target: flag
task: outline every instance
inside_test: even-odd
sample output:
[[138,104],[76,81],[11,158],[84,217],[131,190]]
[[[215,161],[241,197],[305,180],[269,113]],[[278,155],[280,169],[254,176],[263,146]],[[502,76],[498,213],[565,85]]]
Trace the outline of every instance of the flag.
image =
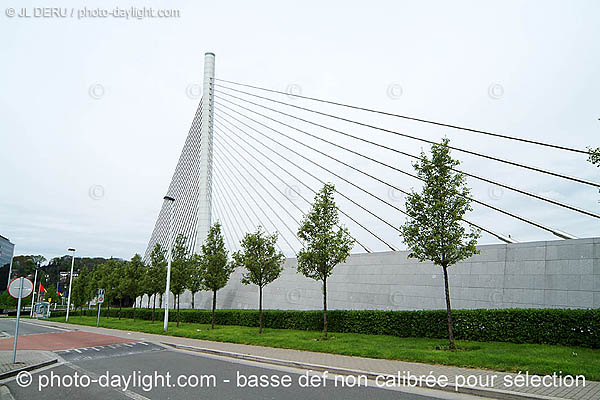
[[57,288],[57,293],[60,297],[61,296],[63,295],[60,288],[60,283],[58,283]]
[[46,292],[46,290],[43,286],[41,282],[40,281],[39,293],[43,292],[41,291]]

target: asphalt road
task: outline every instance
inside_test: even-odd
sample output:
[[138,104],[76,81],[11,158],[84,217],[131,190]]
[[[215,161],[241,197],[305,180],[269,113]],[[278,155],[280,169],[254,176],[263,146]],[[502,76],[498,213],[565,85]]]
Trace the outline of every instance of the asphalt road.
[[[320,373],[316,373],[312,387],[301,387],[299,379],[306,379],[306,371],[274,367],[265,368],[255,363],[166,349],[151,343],[133,343],[57,352],[66,362],[32,372],[30,385],[24,388],[13,378],[4,382],[8,387],[16,400],[25,400],[40,398],[46,400],[71,398],[100,399],[218,399],[313,399],[317,400],[348,399],[395,399],[416,400],[462,398],[441,392],[427,391],[427,395],[408,393],[374,387],[336,387],[334,379],[323,380]],[[264,375],[268,381],[266,387],[251,388],[237,386],[243,383],[242,375],[247,378]],[[289,387],[282,387],[282,383],[289,382]],[[281,384],[274,388],[276,380]],[[124,384],[129,378],[129,386]],[[113,388],[106,387],[110,382]]]
[[[52,333],[64,331],[63,329],[54,328],[43,326],[28,322],[26,318],[21,318],[19,326],[19,336],[24,335],[47,333]],[[15,326],[16,319],[12,318],[0,318],[0,337],[10,337],[14,336]]]

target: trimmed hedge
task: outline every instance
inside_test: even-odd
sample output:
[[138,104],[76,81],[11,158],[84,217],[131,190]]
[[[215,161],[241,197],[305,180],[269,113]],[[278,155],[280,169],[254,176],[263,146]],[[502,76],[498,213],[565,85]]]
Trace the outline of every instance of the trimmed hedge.
[[[575,310],[571,309],[503,309],[497,310],[480,309],[476,310],[453,310],[455,338],[461,340],[548,344],[552,344],[600,348],[600,309]],[[328,312],[328,331],[332,332],[391,335],[405,337],[447,338],[446,310],[402,311],[357,310],[332,310]],[[323,316],[321,310],[305,311],[263,310],[263,325],[267,328],[307,330],[322,330]],[[215,324],[258,327],[258,310],[215,310]],[[195,310],[185,309],[180,311],[180,322],[210,324],[211,316],[210,310]],[[140,308],[136,310],[136,319],[151,320],[152,309]],[[133,308],[124,308],[121,313],[122,318],[133,318]],[[164,310],[157,308],[155,319],[163,320]],[[98,309],[84,310],[84,315],[96,316]],[[111,308],[110,317],[119,317],[119,308]],[[176,320],[177,312],[173,310],[168,317],[172,321]],[[65,311],[54,311],[51,316],[64,316]],[[101,316],[107,316],[107,309],[102,309]],[[70,315],[79,315],[80,311],[75,311]]]

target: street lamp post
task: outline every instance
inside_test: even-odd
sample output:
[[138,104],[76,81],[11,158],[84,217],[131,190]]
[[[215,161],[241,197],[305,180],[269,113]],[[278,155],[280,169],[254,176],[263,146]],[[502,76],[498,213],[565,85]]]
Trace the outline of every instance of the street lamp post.
[[170,203],[170,213],[169,222],[168,237],[167,266],[166,286],[165,295],[165,302],[164,323],[163,328],[166,333],[168,329],[169,298],[170,286],[171,267],[172,251],[172,241],[173,219],[173,215],[175,200],[174,198],[167,195],[163,198]]
[[72,254],[72,260],[70,272],[69,287],[67,307],[66,316],[66,320],[64,321],[68,322],[70,308],[71,300],[72,284],[73,276],[74,260],[74,256],[76,249],[72,248],[69,248],[68,251],[73,253]]

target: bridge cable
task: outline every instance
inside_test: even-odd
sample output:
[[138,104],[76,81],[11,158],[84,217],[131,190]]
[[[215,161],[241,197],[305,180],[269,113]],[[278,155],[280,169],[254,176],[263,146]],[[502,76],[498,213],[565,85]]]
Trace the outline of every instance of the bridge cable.
[[[282,167],[271,158],[251,144],[247,144],[253,149],[266,158],[272,163],[277,166],[284,172],[304,186],[312,192],[316,194],[317,192],[297,177]],[[366,231],[390,248],[393,252],[398,250],[376,234],[352,217],[342,210],[338,208],[341,214],[342,214]],[[296,167],[320,182],[324,183],[323,181],[308,172],[297,164],[284,157],[282,155],[263,143],[259,141],[235,125],[232,125],[237,129],[243,132],[268,149]],[[369,248],[362,244],[355,238],[352,238],[367,252],[372,252]],[[292,188],[295,192],[301,196],[296,190]],[[246,153],[250,155],[250,154],[246,149]],[[265,168],[267,167],[261,163]],[[338,227],[342,227],[339,224]]]
[[[229,186],[226,181],[227,186],[219,186],[222,184],[220,183],[216,186],[219,190],[219,193],[224,193],[231,204],[234,204],[233,198],[230,194],[229,190]],[[235,201],[240,207],[246,216],[250,223],[254,223],[254,222],[247,212],[245,207],[241,203],[239,199],[236,194]],[[246,221],[242,216],[238,208],[234,208],[237,214],[244,224],[248,232],[252,231]],[[225,180],[225,176],[218,169],[213,170],[217,173],[214,175],[221,180]],[[262,221],[261,223],[260,219],[258,224],[255,223],[255,227],[258,226],[263,226]],[[258,219],[257,215],[254,216]],[[214,159],[217,160],[217,158]]]
[[[279,214],[274,211],[269,202],[267,202],[264,198],[253,185],[251,185],[249,181],[242,175],[247,184],[252,187],[254,191],[259,197],[267,206],[280,220],[288,229],[290,229],[280,216]],[[236,180],[244,189],[248,195],[252,197],[253,200],[260,209],[258,202],[254,199],[239,180],[235,174],[233,175]],[[292,246],[284,235],[280,235],[293,252],[295,253],[294,247]],[[273,227],[277,227],[266,213],[261,209]],[[294,235],[293,231],[289,230],[293,233]],[[268,235],[270,233],[267,231]]]
[[[231,229],[227,223],[222,224],[224,233],[228,237],[231,247],[230,251],[235,252],[237,248],[236,244],[237,232],[235,235],[231,233]],[[215,199],[215,211],[220,211],[217,213],[218,221],[225,221],[225,213],[221,210],[222,206],[219,201],[219,199]],[[226,220],[229,220],[228,216]],[[227,222],[231,223],[230,221]]]
[[[274,142],[279,144],[279,145],[296,154],[333,175],[355,187],[376,198],[378,197],[372,194],[366,190],[361,188],[357,185],[335,173],[321,166],[317,163],[304,156],[284,145],[276,141]],[[365,207],[361,205],[343,193],[336,189],[334,190],[348,200],[357,206],[398,232],[401,233],[400,229],[386,220],[382,218]],[[300,169],[304,171],[304,172],[320,182],[321,184],[325,184],[325,182],[311,173],[299,166],[295,165]],[[397,249],[391,246],[389,247],[396,252]]]
[[[530,220],[513,213],[491,205],[481,201],[457,192],[461,196],[492,209],[539,228],[547,231],[555,235],[564,239],[573,239],[577,237],[570,234],[541,224]],[[234,110],[231,110],[254,122],[286,137],[316,151],[317,150],[266,125],[259,122],[249,117]],[[264,134],[260,133],[261,135],[299,155],[300,154],[295,151]],[[401,190],[384,181],[383,183],[396,189]],[[234,118],[238,122],[243,123],[236,118],[226,113],[230,118]],[[354,186],[370,194],[370,193],[354,184],[350,183]],[[314,164],[324,169],[326,168],[323,167],[311,160],[310,161]],[[417,179],[424,180],[412,174],[405,173],[412,176]],[[327,155],[328,157],[338,161],[337,159]],[[384,202],[386,202],[374,195],[372,196],[377,198]],[[306,159],[307,158],[301,155],[300,156]]]
[[[517,242],[514,239],[506,237],[505,235],[502,235],[483,227],[469,221],[465,219],[462,220],[470,225],[482,230],[494,236],[502,241],[509,243]],[[393,185],[374,177],[373,178],[405,194],[408,195],[411,194]],[[373,195],[374,197],[392,207],[398,211],[406,215],[405,211],[393,205],[378,197]],[[256,140],[254,137],[238,127],[232,124],[237,129],[243,132],[248,136]],[[279,142],[257,131],[258,133],[267,138],[282,146]],[[228,115],[232,118],[241,123],[256,131],[255,129],[245,124],[234,117]],[[244,141],[246,144],[250,145],[250,144],[236,134],[239,139]],[[261,142],[264,146],[275,152],[275,151]],[[370,175],[359,170],[359,172],[363,173],[368,176]],[[336,161],[338,160],[332,157]],[[347,164],[341,162],[345,165]],[[273,129],[268,127],[266,128]]]
[[[358,106],[351,105],[302,95],[274,90],[246,84],[239,83],[222,79],[214,79],[217,81],[225,82],[231,84],[260,90],[309,100],[349,108],[398,118],[435,125],[475,133],[532,144],[588,155],[589,151],[544,142],[487,131],[476,129],[420,118],[414,117]],[[214,86],[226,87],[217,84]]]
[[[214,196],[217,202],[220,202],[222,206],[225,210],[227,219],[229,224],[233,225],[235,220],[232,216],[233,212],[231,209],[231,205],[224,201],[224,198],[220,198],[219,196]],[[234,224],[236,225],[231,228],[235,233],[236,239],[239,240],[235,243],[237,248],[239,249],[239,242],[244,238],[244,233],[241,229],[238,224]]]
[[[459,169],[451,168],[452,170],[473,178],[479,180],[540,200],[583,214],[600,219],[600,214],[538,195],[515,187],[483,177],[469,173]],[[219,99],[270,120],[332,145],[343,149],[402,173],[414,177],[415,176],[397,168],[337,144],[283,122],[219,96],[215,97]],[[249,101],[244,99],[239,99],[252,104],[319,127],[325,129],[389,150],[405,156],[413,158],[418,160],[420,157],[365,139],[316,123]],[[241,115],[245,115],[244,114],[237,112]],[[233,111],[233,109],[227,108]]]
[[[271,194],[271,192],[267,191],[260,181],[253,176],[248,170],[248,169],[238,162],[238,163],[244,170],[249,175],[251,175],[256,182],[279,206],[281,208],[293,219],[294,218],[289,212],[279,201],[276,197]],[[284,220],[280,217],[279,213],[274,212],[276,215],[292,235],[292,236],[296,238],[300,245],[302,245],[301,240],[297,237],[296,232],[294,232]],[[250,182],[246,178],[244,174],[239,173],[239,169],[234,166],[235,169],[248,185],[252,186]],[[228,143],[224,142],[222,143],[230,146],[243,160],[247,162],[247,159],[242,155]],[[235,158],[223,144],[223,149],[229,154],[232,160]],[[217,129],[223,134],[225,133],[219,128]],[[252,166],[256,171],[256,169],[252,164]],[[291,250],[294,250],[293,246]]]
[[[312,205],[310,201],[306,198],[292,186],[275,173],[251,153],[245,149],[241,148],[245,153],[251,157],[263,167],[268,170],[287,187],[306,202],[310,206]],[[269,183],[293,205],[305,216],[305,212],[276,186],[268,179],[261,174]],[[364,249],[368,253],[373,252],[365,246],[359,241],[353,237],[351,238]],[[222,125],[222,127],[238,137],[238,135],[225,125]],[[261,153],[266,158],[274,164],[281,168],[281,167],[265,155]],[[222,129],[220,132],[230,139],[231,139]],[[300,225],[300,223],[297,219],[292,216],[292,217],[297,224]],[[307,186],[313,193],[317,193],[308,186]],[[248,143],[249,146],[253,147],[252,145]],[[256,151],[260,152],[259,150],[255,149]],[[241,138],[241,140],[245,140]],[[232,140],[234,143],[236,142]],[[336,226],[340,227],[339,225]]]
[[[250,210],[251,210],[255,217],[259,222],[260,226],[262,226],[269,235],[271,234],[268,228],[265,224],[263,224],[261,219],[258,216],[254,210],[254,209],[249,203],[246,197],[242,196],[242,198]],[[251,196],[244,186],[243,189],[245,190],[249,197],[251,197],[255,203],[261,210],[262,212],[262,209],[258,204],[255,199]],[[235,193],[231,188],[228,183],[227,180],[224,180],[225,183],[233,193]],[[263,210],[263,214],[266,216],[273,226],[275,226],[270,219]],[[276,244],[280,251],[283,251],[279,244],[277,242]],[[229,176],[228,174],[225,175]],[[239,203],[239,198],[238,201]]]
[[[233,202],[231,198],[228,193],[224,193],[226,192],[220,187],[221,183],[217,184],[217,180],[212,181],[215,185],[215,193],[222,198],[225,202],[229,201],[229,204],[233,204]],[[246,222],[241,215],[241,214],[237,208],[231,208],[235,209],[236,213],[239,218],[243,223],[246,230],[246,232],[251,232],[251,230]],[[224,198],[227,197],[227,199]],[[243,233],[242,236],[243,238]]]
[[[414,140],[432,144],[439,144],[434,141],[407,134],[395,131],[385,128],[361,122],[303,107],[291,104],[235,89],[220,85],[214,85],[230,90],[242,93],[265,100],[295,108],[347,122],[372,129],[389,133]],[[547,170],[537,167],[531,166],[489,155],[448,145],[448,148],[458,151],[499,162],[545,174],[580,183],[600,188],[600,183],[595,182],[580,178],[567,175],[557,172]],[[219,90],[217,92],[238,98],[226,92]]]

